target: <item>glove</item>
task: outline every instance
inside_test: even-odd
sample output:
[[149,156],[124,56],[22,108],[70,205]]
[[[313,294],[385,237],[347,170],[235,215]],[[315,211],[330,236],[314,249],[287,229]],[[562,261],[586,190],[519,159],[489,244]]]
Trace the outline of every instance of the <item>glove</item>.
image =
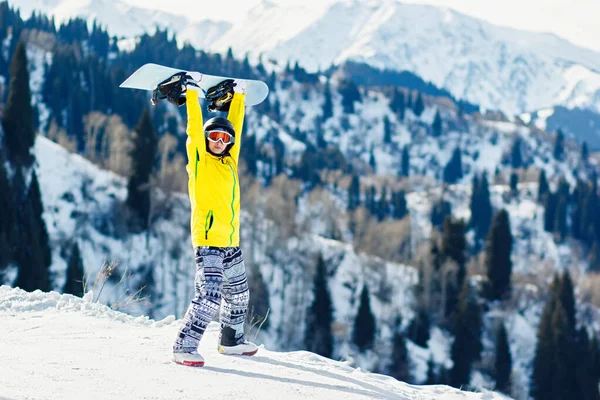
[[240,79],[236,79],[235,81],[234,79],[234,86],[233,88],[235,93],[240,93],[242,94],[246,92],[247,84],[248,83],[244,80]]

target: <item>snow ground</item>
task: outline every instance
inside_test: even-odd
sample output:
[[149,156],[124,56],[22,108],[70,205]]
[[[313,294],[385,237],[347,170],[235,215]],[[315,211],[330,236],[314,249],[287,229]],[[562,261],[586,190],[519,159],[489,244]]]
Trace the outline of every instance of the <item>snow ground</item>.
[[158,322],[145,317],[133,317],[90,301],[93,297],[91,292],[82,298],[56,293],[28,292],[0,285],[0,353],[4,356],[0,368],[0,398],[9,400],[28,399],[138,399],[227,398],[250,399],[373,399],[424,400],[429,399],[502,400],[507,398],[496,393],[469,393],[445,386],[418,386],[405,384],[387,376],[369,373],[353,368],[342,362],[333,361],[305,351],[283,353],[273,352],[261,347],[257,356],[245,358],[218,355],[215,344],[218,333],[218,324],[211,324],[199,349],[206,359],[206,366],[201,368],[184,367],[170,362],[170,349],[180,323],[172,315]]

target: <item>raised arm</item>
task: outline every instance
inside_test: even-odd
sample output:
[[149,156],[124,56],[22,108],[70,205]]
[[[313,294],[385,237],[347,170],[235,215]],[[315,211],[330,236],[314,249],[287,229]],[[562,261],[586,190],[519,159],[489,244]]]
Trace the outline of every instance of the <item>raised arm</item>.
[[[204,157],[206,150],[206,144],[203,129],[203,120],[202,113],[198,98],[198,93],[196,90],[188,88],[186,92],[187,124],[187,136],[191,139],[191,143],[194,147],[198,154],[199,158]],[[192,160],[190,157],[190,163]],[[189,149],[188,150],[188,156],[189,154]]]
[[228,119],[232,124],[235,130],[235,143],[229,151],[237,166],[238,162],[242,140],[242,131],[245,114],[245,94],[235,92],[231,102],[228,115]]

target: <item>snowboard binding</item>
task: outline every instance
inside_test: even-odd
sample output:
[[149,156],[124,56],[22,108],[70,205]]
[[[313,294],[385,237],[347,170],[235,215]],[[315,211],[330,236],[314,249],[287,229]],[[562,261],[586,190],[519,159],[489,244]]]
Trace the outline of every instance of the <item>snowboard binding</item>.
[[228,112],[230,107],[231,100],[233,99],[234,91],[233,89],[236,84],[233,79],[227,79],[211,87],[207,90],[205,94],[205,98],[208,103],[208,111],[213,112],[219,111],[224,112]]
[[181,72],[176,74],[175,74],[157,85],[156,89],[153,90],[151,101],[152,106],[158,104],[158,100],[166,99],[175,106],[179,107],[186,103],[186,99],[185,94],[187,82],[185,72]]

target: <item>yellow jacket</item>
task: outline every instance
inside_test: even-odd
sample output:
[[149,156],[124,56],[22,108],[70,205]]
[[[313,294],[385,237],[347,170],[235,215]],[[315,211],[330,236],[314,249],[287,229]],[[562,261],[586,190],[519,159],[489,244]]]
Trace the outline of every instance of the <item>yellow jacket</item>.
[[228,156],[214,156],[207,151],[203,127],[203,120],[197,91],[187,90],[186,94],[187,116],[187,136],[186,147],[188,158],[187,170],[189,179],[188,188],[191,206],[191,237],[194,248],[201,246],[228,247],[239,246],[240,196],[238,173],[238,163],[240,151],[243,121],[245,113],[244,94],[235,93],[231,103],[228,118],[235,128],[235,143],[231,148]]

